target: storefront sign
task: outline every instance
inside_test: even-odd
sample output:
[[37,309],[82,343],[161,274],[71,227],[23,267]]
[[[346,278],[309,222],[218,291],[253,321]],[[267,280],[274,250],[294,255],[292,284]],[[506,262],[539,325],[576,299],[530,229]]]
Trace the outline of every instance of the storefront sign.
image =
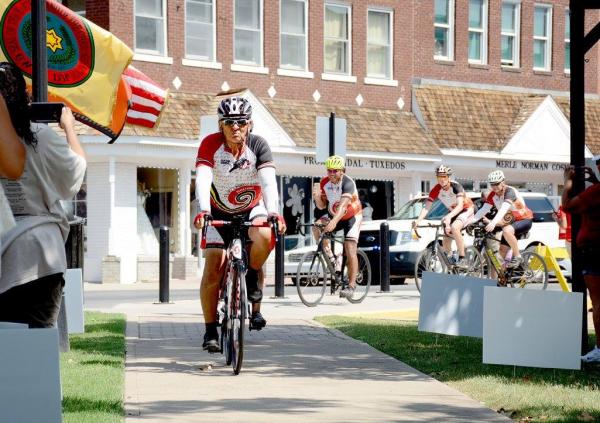
[[496,160],[496,168],[518,169],[536,171],[563,171],[570,165],[565,163],[557,163],[541,162],[527,161],[505,160]]
[[[383,160],[367,159],[350,158],[346,158],[346,166],[350,168],[378,169],[391,170],[406,170],[406,162],[402,161]],[[318,161],[312,156],[304,156],[304,165],[324,165],[324,163]]]

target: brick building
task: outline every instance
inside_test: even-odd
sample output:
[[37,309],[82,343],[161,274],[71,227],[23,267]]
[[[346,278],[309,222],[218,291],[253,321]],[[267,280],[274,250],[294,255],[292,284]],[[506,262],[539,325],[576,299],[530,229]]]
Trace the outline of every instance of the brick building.
[[[151,232],[162,222],[172,227],[173,250],[180,263],[173,271],[188,273],[193,251],[189,203],[193,195],[193,160],[201,137],[214,129],[215,93],[242,86],[255,105],[255,131],[267,138],[275,155],[282,195],[282,208],[293,234],[295,222],[309,221],[312,212],[309,202],[312,180],[321,176],[323,170],[315,160],[315,118],[333,113],[347,120],[347,155],[349,172],[374,208],[374,219],[388,216],[406,200],[431,186],[435,164],[443,161],[455,167],[458,180],[475,190],[491,168],[502,167],[513,185],[557,195],[569,152],[568,108],[569,64],[568,0],[537,2],[530,0],[376,0],[131,0],[62,0],[67,5],[116,35],[135,51],[134,65],[170,90],[169,103],[158,128],[153,131],[127,126],[116,145],[106,145],[103,137],[81,128],[90,160],[87,181],[88,238],[86,280],[99,280],[107,266],[119,266],[118,281],[127,282],[141,279],[155,248]],[[588,154],[600,152],[600,102],[598,98],[598,47],[589,51],[586,66]],[[587,27],[592,28],[600,15],[588,13]]]

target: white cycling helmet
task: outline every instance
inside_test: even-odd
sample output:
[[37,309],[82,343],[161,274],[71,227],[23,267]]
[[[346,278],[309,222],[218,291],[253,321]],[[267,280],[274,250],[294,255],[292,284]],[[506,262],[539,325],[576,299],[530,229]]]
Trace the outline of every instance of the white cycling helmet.
[[444,165],[439,165],[435,170],[436,177],[437,176],[448,176],[452,175],[453,171],[452,168],[449,167]]
[[487,179],[489,184],[497,184],[504,181],[505,180],[505,176],[502,170],[495,170],[488,175]]

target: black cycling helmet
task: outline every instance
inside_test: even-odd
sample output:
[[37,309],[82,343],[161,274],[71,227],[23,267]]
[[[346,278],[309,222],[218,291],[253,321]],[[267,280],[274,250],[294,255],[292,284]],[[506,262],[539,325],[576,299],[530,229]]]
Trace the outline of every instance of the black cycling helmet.
[[228,119],[251,119],[252,113],[252,107],[250,103],[246,98],[234,96],[223,99],[220,103],[217,111],[219,120]]

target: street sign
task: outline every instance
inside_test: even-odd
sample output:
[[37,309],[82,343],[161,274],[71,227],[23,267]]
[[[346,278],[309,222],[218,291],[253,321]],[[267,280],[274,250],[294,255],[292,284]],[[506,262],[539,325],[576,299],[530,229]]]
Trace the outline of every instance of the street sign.
[[[316,162],[323,163],[330,155],[330,118],[318,116],[316,119]],[[346,154],[346,119],[334,118],[334,150],[333,154],[341,156],[345,158]]]

